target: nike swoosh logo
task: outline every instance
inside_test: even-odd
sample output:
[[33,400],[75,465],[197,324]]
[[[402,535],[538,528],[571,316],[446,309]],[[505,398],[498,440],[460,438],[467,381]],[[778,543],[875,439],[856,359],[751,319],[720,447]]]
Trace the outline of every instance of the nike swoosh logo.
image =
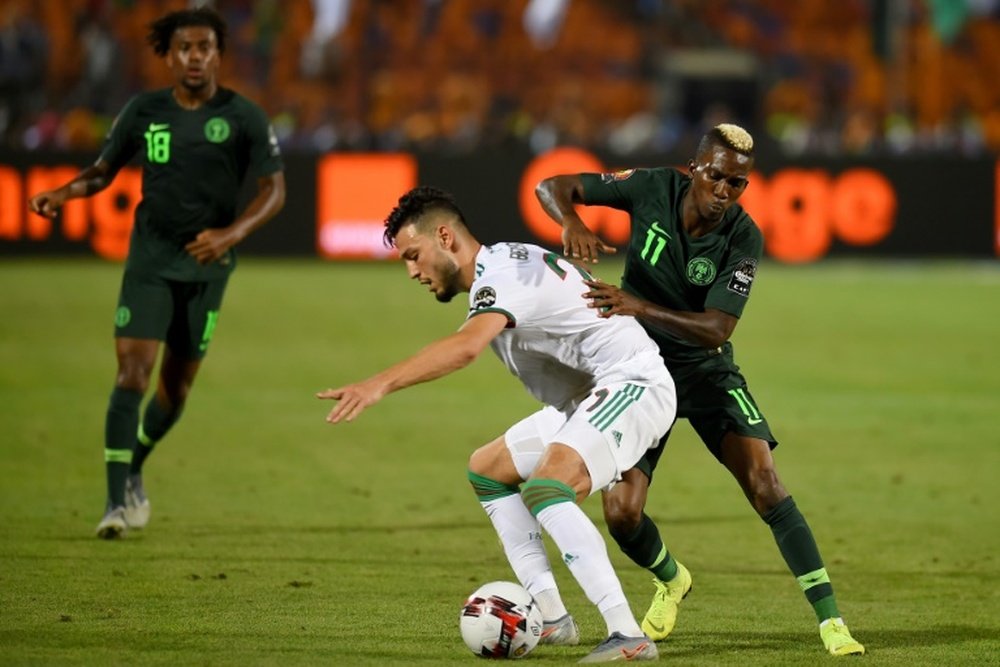
[[648,646],[648,642],[644,642],[632,650],[625,648],[621,648],[621,653],[626,661],[630,661],[641,653]]
[[661,625],[657,625],[647,620],[648,625],[656,632],[659,633],[663,632],[665,628]]
[[156,132],[164,130],[169,128],[169,123],[149,123],[149,132]]
[[653,231],[663,235],[669,240],[671,238],[668,232],[659,226],[659,222],[655,220],[651,226],[651,228]]
[[761,418],[755,419],[751,418],[747,419],[749,425],[755,425],[763,421],[763,419]]

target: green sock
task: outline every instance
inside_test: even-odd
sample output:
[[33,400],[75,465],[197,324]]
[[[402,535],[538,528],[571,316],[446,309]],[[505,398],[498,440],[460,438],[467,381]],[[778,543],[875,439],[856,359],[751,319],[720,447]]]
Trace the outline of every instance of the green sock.
[[139,406],[142,399],[142,392],[116,387],[112,391],[106,416],[105,439],[105,454],[108,500],[110,506],[122,506],[125,502],[125,489],[126,481],[132,459],[132,448],[138,423]]
[[623,552],[639,566],[649,570],[661,581],[670,581],[677,575],[677,564],[663,543],[656,525],[644,512],[638,527],[630,534],[622,534],[611,529],[611,534]]
[[533,516],[537,517],[539,513],[546,508],[559,503],[576,501],[576,494],[572,488],[558,480],[533,478],[524,483],[521,494],[523,502]]
[[770,526],[779,549],[789,568],[796,578],[808,601],[813,607],[819,622],[840,615],[837,606],[832,586],[813,536],[804,517],[797,508],[791,495],[763,515],[763,520]]
[[467,476],[479,501],[484,502],[495,500],[518,493],[518,486],[510,486],[487,477],[478,474],[471,471],[467,471]]
[[130,474],[136,474],[140,472],[143,464],[152,451],[157,442],[161,440],[180,417],[182,408],[174,409],[168,409],[161,405],[157,397],[153,396],[147,403],[142,421],[138,428],[138,434],[135,438],[133,453],[130,469]]

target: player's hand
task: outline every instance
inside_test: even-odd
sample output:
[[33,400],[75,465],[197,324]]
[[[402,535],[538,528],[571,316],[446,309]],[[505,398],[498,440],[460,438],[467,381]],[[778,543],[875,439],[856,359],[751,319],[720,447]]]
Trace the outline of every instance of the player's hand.
[[599,280],[586,280],[585,283],[590,287],[589,291],[584,293],[583,297],[589,300],[588,307],[597,309],[599,317],[606,318],[616,315],[624,315],[639,316],[642,311],[642,300],[624,291],[618,287]]
[[66,197],[58,191],[45,191],[29,199],[29,207],[31,211],[35,213],[51,219],[55,217],[59,208],[65,203]]
[[564,256],[584,262],[598,263],[598,252],[613,254],[617,252],[616,248],[606,244],[592,231],[585,226],[581,220],[564,220],[562,236]]
[[334,389],[329,389],[317,393],[316,397],[320,399],[329,399],[338,401],[326,418],[327,423],[338,423],[342,421],[351,422],[368,407],[378,402],[386,393],[382,384],[373,380],[368,380]]
[[226,228],[210,228],[202,231],[192,241],[185,245],[185,250],[200,264],[204,265],[215,261],[222,257],[237,242]]

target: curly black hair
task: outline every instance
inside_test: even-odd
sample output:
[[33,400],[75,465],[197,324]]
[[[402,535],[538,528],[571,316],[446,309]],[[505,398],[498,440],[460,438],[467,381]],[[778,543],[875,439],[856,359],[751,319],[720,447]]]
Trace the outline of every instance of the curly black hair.
[[223,19],[214,11],[206,6],[199,8],[172,12],[158,19],[149,25],[147,40],[158,56],[164,56],[169,52],[171,39],[176,30],[183,27],[198,26],[210,27],[215,33],[218,53],[224,53],[227,33],[227,27]]
[[420,186],[412,189],[399,198],[398,204],[391,212],[385,221],[385,229],[383,237],[384,244],[388,247],[394,247],[396,237],[402,227],[411,222],[419,222],[425,215],[435,212],[445,212],[455,217],[463,226],[467,226],[463,215],[452,195],[440,189],[429,186]]

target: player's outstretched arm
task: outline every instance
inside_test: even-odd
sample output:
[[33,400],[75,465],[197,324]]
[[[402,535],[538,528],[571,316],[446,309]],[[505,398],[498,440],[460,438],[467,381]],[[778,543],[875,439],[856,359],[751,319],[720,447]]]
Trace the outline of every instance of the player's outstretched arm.
[[585,281],[590,289],[582,295],[589,301],[588,306],[596,309],[600,317],[610,317],[614,315],[628,315],[638,318],[647,324],[666,331],[685,340],[709,349],[719,347],[730,338],[738,322],[738,318],[721,310],[709,308],[702,312],[694,312],[674,310],[656,304],[631,294],[614,285],[597,280]]
[[56,189],[39,193],[29,199],[29,207],[32,212],[50,218],[54,218],[58,210],[70,199],[90,196],[106,188],[113,179],[109,163],[99,159],[95,164],[86,168],[70,181]]
[[252,232],[263,225],[281,210],[285,201],[285,182],[283,172],[278,172],[258,179],[258,191],[241,215],[232,223],[226,227],[205,229],[184,247],[200,264],[208,264],[220,258],[233,246],[241,241]]
[[331,388],[316,394],[317,398],[338,401],[325,420],[330,423],[352,421],[368,407],[376,403],[391,392],[442,377],[469,365],[507,325],[506,315],[491,312],[477,315],[467,320],[457,332],[430,344],[411,357],[363,381],[337,388]]
[[536,186],[535,193],[544,211],[555,221],[563,227],[562,237],[564,256],[588,262],[598,263],[598,252],[614,254],[617,249],[604,243],[595,233],[586,227],[574,208],[574,203],[583,203],[583,185],[579,175],[561,175],[544,179]]

